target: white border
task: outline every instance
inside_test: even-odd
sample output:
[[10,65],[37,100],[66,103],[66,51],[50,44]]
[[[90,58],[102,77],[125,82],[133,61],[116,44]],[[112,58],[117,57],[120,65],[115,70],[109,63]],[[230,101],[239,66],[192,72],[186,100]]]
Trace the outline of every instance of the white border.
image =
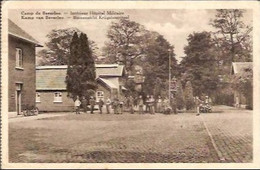
[[[2,119],[2,167],[5,168],[77,168],[109,168],[107,169],[116,168],[148,168],[152,169],[157,168],[195,168],[193,169],[202,168],[234,168],[238,169],[243,168],[260,168],[260,135],[259,131],[260,127],[260,122],[259,115],[260,111],[258,102],[260,101],[259,96],[259,86],[260,74],[259,70],[260,66],[260,50],[259,32],[260,24],[260,3],[256,1],[206,1],[149,1],[106,1],[29,1],[8,1],[6,2],[2,2],[2,22],[1,20],[2,28],[1,36],[2,62],[2,75],[1,79],[2,85],[2,101],[1,105],[2,113],[1,111]],[[230,163],[226,164],[222,163],[205,163],[207,164],[199,163],[158,163],[154,164],[150,163],[133,163],[129,164],[123,163],[94,163],[96,164],[72,163],[67,164],[61,163],[57,164],[53,163],[50,164],[46,163],[36,164],[38,163],[8,163],[8,96],[8,75],[7,32],[7,18],[8,9],[105,9],[103,8],[110,9],[108,8],[115,9],[205,9],[228,8],[253,9],[254,31],[253,29],[254,36],[254,40],[253,44],[254,48],[254,112],[253,120],[254,124],[254,158],[253,163]]]

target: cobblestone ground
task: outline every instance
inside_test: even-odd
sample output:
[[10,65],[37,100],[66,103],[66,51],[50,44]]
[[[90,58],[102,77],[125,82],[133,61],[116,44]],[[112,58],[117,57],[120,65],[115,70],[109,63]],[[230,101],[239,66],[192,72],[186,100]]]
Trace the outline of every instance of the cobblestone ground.
[[161,114],[149,115],[130,114],[126,113],[122,115],[104,114],[103,115],[97,114],[92,115],[88,114],[75,115],[74,114],[23,122],[15,122],[9,123],[9,158],[10,162],[44,162],[48,163],[57,162],[77,162],[81,163],[108,162],[135,163],[144,162],[148,163],[159,162],[163,163],[167,162],[193,162],[197,163],[210,162],[221,162],[217,151],[213,144],[207,129],[210,131],[218,149],[226,157],[225,162],[250,162],[252,159],[252,114],[242,110],[230,111],[226,109],[229,112],[221,113],[214,113],[197,116],[192,113],[184,113],[176,115],[163,115]]
[[220,151],[222,158],[224,158],[223,162],[233,162],[237,163],[246,162],[252,162],[253,151],[252,142],[253,144],[253,139],[252,135],[253,131],[253,126],[252,111],[244,110],[242,111],[235,108],[225,107],[220,107],[220,109],[224,111],[223,113],[215,114],[202,115],[202,119],[206,124],[216,144],[218,150]]

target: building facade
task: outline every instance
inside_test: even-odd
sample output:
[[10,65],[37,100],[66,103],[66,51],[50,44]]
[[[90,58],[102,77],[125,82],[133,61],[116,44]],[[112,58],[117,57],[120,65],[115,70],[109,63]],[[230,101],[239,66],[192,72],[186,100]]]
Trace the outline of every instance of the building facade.
[[[67,70],[67,65],[61,66],[40,66],[36,67],[36,105],[40,111],[56,112],[59,111],[72,111],[74,108],[74,102],[68,95],[66,88],[66,84],[65,82]],[[116,64],[96,64],[96,78],[98,85],[95,96],[97,103],[100,99],[105,100],[109,97],[112,101],[115,97],[119,98],[124,96],[124,90],[126,90],[123,85],[124,85],[124,74],[125,76],[124,66]]]
[[36,88],[35,81],[36,83],[35,62],[35,47],[42,47],[36,40],[18,26],[13,22],[9,19],[8,26],[8,79],[9,77],[8,84],[8,99],[9,105],[8,107],[9,113],[20,114],[23,109],[27,106],[35,106],[35,94]]

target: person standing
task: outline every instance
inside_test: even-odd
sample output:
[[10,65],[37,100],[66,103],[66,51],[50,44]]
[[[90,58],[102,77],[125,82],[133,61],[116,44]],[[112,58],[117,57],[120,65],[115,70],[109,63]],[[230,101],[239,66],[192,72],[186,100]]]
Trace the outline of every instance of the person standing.
[[92,95],[90,98],[89,104],[90,102],[91,110],[91,114],[93,114],[95,104],[95,100]]
[[142,96],[140,94],[138,102],[139,110],[139,114],[144,114],[144,112],[143,108],[144,104]]
[[116,97],[113,102],[113,104],[114,114],[118,114],[118,109],[119,101]]
[[84,113],[87,113],[87,101],[84,95],[82,98],[82,105]]
[[131,95],[129,98],[129,102],[130,112],[132,114],[134,114],[134,107],[133,109],[134,105],[134,99]]
[[150,112],[150,108],[149,104],[150,96],[148,94],[145,101],[145,107],[146,105],[145,110],[145,112]]
[[80,102],[79,97],[78,95],[74,103],[76,114],[80,114],[80,110],[81,100]]
[[104,106],[104,102],[100,97],[98,104],[100,112],[100,114],[102,114],[103,104]]
[[169,101],[167,97],[166,96],[162,102],[162,111],[164,114],[169,106]]
[[235,98],[235,107],[239,108],[240,104],[239,106],[240,101],[239,103],[239,97],[237,95]]
[[155,100],[153,96],[151,96],[149,104],[150,106],[150,112],[151,114],[155,114],[154,108]]
[[119,114],[123,114],[124,102],[121,100],[119,103]]
[[198,96],[196,96],[195,101],[196,108],[197,112],[196,116],[197,114],[197,116],[200,115],[200,109],[202,101],[200,100]]
[[162,100],[160,96],[158,96],[157,103],[157,110],[155,110],[159,113],[163,112],[162,111]]
[[111,102],[110,98],[107,98],[106,102],[106,106],[107,114],[110,114],[110,108]]

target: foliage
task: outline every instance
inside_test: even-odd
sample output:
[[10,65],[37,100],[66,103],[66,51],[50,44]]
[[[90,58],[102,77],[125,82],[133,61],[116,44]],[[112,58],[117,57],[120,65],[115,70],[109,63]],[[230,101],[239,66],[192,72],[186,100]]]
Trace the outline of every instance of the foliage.
[[220,92],[222,93],[217,93],[215,96],[215,98],[214,103],[220,105],[222,105],[233,106],[234,102],[234,95],[232,94],[226,93]]
[[93,96],[95,89],[96,91],[97,86],[95,78],[96,78],[95,65],[91,50],[90,49],[88,39],[86,35],[87,34],[81,33],[79,38],[76,32],[75,32],[72,39],[70,47],[70,53],[68,62],[68,66],[66,80],[68,95],[74,99],[78,96],[80,97],[84,96],[88,99],[92,94]]
[[216,63],[216,59],[215,48],[214,44],[211,38],[211,34],[208,32],[200,32],[194,33],[189,35],[188,40],[188,45],[184,48],[186,56],[183,59],[180,64],[180,71],[183,84],[190,80],[193,86],[193,91],[194,95],[199,96],[203,94],[209,95],[214,92],[217,88],[219,81]]
[[[76,28],[67,28],[65,29],[56,29],[52,30],[49,34],[47,34],[48,41],[49,42],[45,43],[46,48],[41,50],[37,53],[37,64],[40,65],[65,65],[68,63],[68,59],[70,54],[70,44],[72,40],[73,34],[76,31],[78,35],[79,34],[83,32]],[[89,40],[89,45],[92,51],[92,55],[96,58],[97,58],[97,51],[98,49],[96,43],[93,41]]]
[[107,35],[109,40],[105,45],[103,52],[107,57],[107,62],[111,63],[118,62],[118,61],[126,65],[128,75],[134,75],[134,70],[135,66],[142,64],[143,73],[145,77],[145,81],[143,85],[143,93],[151,95],[152,94],[157,95],[158,87],[160,87],[161,91],[167,90],[167,86],[168,86],[166,82],[168,78],[169,68],[169,54],[172,59],[171,66],[172,70],[172,74],[177,75],[177,60],[175,59],[174,48],[163,36],[156,32],[152,32],[147,30],[141,25],[133,21],[123,19],[117,22],[113,22],[110,27]]
[[244,11],[239,9],[218,9],[217,11],[216,9],[216,14],[214,20],[212,20],[211,25],[215,27],[217,30],[214,34],[215,39],[214,37],[215,42],[218,47],[219,56],[220,56],[219,60],[225,61],[223,62],[229,64],[232,62],[237,61],[235,62],[242,61],[247,62],[252,61],[252,36],[251,34],[252,30],[252,26],[245,25],[242,20],[243,18]]
[[169,57],[171,57],[171,69],[172,75],[176,75],[177,71],[177,61],[175,58],[174,49],[166,39],[161,35],[155,32],[147,32],[143,41],[144,42],[142,47],[144,52],[142,58],[139,58],[134,62],[139,63],[143,63],[142,67],[143,67],[145,79],[144,85],[144,89],[145,93],[150,94],[154,92],[155,92],[154,96],[155,95],[159,95],[157,93],[159,86],[161,91],[160,95],[163,95],[162,92],[168,89],[168,83],[167,83],[169,72]]
[[234,75],[233,78],[233,88],[240,92],[245,96],[248,108],[251,109],[253,108],[253,72],[252,68],[245,68],[242,72]]
[[131,96],[129,95],[133,96],[137,96],[137,94],[135,92],[135,83],[133,79],[127,79],[125,85],[128,90],[127,92],[127,96]]
[[121,19],[117,22],[112,22],[107,33],[107,36],[109,40],[110,41],[105,43],[106,47],[105,46],[103,50],[109,57],[110,61],[115,62],[113,61],[117,60],[121,61],[126,67],[126,69],[128,72],[131,68],[133,64],[133,59],[137,57],[141,54],[141,52],[137,46],[141,43],[141,39],[143,27],[139,24],[133,21],[131,21],[127,19]]
[[163,86],[162,83],[161,79],[159,77],[158,76],[155,81],[155,84],[153,94],[155,98],[159,98],[157,97],[162,96],[162,92],[161,87]]
[[177,85],[176,99],[177,109],[178,109],[180,110],[184,108],[185,106],[184,94],[181,82],[179,81],[178,80]]
[[184,96],[186,109],[189,110],[193,109],[195,106],[194,100],[193,91],[192,85],[190,81],[187,81],[185,85]]

